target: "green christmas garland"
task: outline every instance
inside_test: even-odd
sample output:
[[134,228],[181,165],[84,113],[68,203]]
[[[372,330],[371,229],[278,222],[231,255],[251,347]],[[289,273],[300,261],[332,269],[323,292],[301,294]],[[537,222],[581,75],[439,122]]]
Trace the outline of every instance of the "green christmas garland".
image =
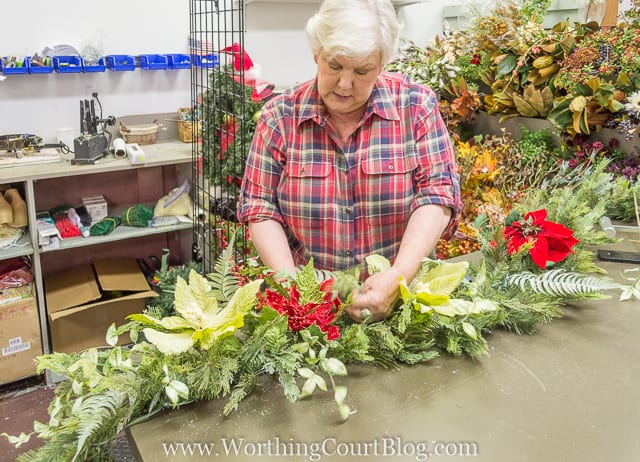
[[[279,283],[265,267],[254,280],[240,286],[230,244],[219,258],[212,273],[204,276],[191,268],[160,280],[175,293],[171,310],[151,308],[144,313],[131,315],[129,324],[108,329],[107,341],[114,346],[118,336],[128,331],[134,343],[132,347],[93,348],[81,353],[44,355],[38,358],[38,371],[49,370],[68,378],[57,386],[46,423],[34,422],[34,434],[44,440],[44,445],[19,457],[21,461],[110,460],[110,444],[123,429],[164,411],[198,400],[225,399],[224,413],[231,413],[258,386],[261,375],[274,375],[289,401],[332,389],[340,418],[349,418],[348,390],[340,381],[351,363],[365,363],[390,368],[427,361],[443,353],[476,357],[488,354],[488,335],[498,328],[521,334],[533,334],[538,324],[563,316],[562,305],[576,299],[605,297],[605,291],[622,290],[621,299],[640,298],[640,278],[630,278],[626,286],[593,274],[601,273],[588,246],[611,241],[595,226],[619,182],[599,166],[579,172],[580,181],[572,181],[570,173],[549,181],[538,191],[528,193],[505,223],[496,223],[487,218],[478,222],[482,256],[478,263],[426,260],[411,285],[400,279],[400,294],[394,314],[384,322],[356,324],[343,314],[359,281],[357,270],[328,274],[314,270],[311,262],[292,279]],[[378,255],[367,258],[368,272],[383,271],[390,263]],[[32,435],[4,436],[18,446]],[[537,246],[543,239],[556,253],[542,254]]]

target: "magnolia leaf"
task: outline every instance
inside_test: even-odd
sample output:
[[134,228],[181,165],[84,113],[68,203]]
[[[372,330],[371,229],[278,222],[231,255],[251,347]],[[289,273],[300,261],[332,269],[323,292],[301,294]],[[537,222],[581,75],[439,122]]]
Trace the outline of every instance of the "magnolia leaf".
[[466,274],[469,264],[467,261],[453,263],[443,262],[432,269],[423,276],[419,282],[427,284],[429,293],[443,295],[449,295],[460,285]]
[[515,69],[517,64],[517,60],[516,56],[508,54],[510,55],[503,56],[505,57],[499,61],[497,68],[496,79],[506,75],[511,73]]
[[538,112],[530,103],[526,101],[518,95],[514,94],[512,98],[515,104],[517,110],[519,114],[525,117],[534,117],[538,116]]
[[373,275],[373,274],[387,270],[391,267],[390,261],[383,256],[376,254],[366,256],[365,260],[367,264],[367,267],[369,275]]
[[554,96],[552,90],[547,85],[540,91],[541,97],[542,95],[544,111],[541,115],[546,116],[553,107]]
[[148,341],[154,345],[161,352],[165,354],[172,355],[183,353],[190,349],[193,345],[192,332],[172,333],[163,333],[150,328],[144,328],[143,332]]
[[18,448],[23,444],[27,443],[30,439],[31,434],[26,434],[22,432],[17,436],[10,435],[6,433],[2,432],[4,433],[0,433],[0,436],[2,436],[6,437],[10,444],[14,445],[17,449]]
[[349,417],[351,413],[351,410],[349,406],[345,404],[341,404],[340,406],[339,404],[339,411],[342,421],[346,421]]
[[467,322],[462,322],[462,327],[464,332],[470,337],[474,339],[474,340],[478,338],[477,332],[474,326],[471,324]]
[[106,334],[106,341],[108,345],[112,347],[116,345],[118,340],[118,336],[116,332],[116,325],[117,324],[113,323],[108,327]]
[[326,358],[321,361],[320,365],[323,370],[331,375],[336,376],[347,376],[347,370],[343,362],[337,358]]
[[297,372],[304,378],[308,379],[314,376],[315,374],[311,369],[304,367],[303,368],[299,368]]
[[301,398],[303,398],[312,395],[315,390],[317,384],[314,378],[315,374],[314,375],[314,376],[307,379],[304,383],[301,390],[300,397]]
[[338,405],[342,405],[344,402],[346,398],[348,390],[346,386],[336,386],[334,392],[334,398],[336,402]]

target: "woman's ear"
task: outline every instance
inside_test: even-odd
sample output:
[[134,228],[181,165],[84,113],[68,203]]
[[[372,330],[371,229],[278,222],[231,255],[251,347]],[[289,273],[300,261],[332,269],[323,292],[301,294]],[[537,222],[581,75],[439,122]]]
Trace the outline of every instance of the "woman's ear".
[[319,57],[318,54],[314,54],[313,57],[315,63],[318,64]]

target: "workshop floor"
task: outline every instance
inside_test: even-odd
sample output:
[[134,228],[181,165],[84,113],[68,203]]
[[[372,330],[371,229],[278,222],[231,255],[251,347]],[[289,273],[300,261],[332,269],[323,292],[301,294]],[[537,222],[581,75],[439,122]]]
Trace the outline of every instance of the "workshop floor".
[[[34,377],[0,387],[0,433],[4,432],[16,436],[23,432],[28,434],[33,431],[33,420],[38,420],[42,422],[48,422],[48,407],[54,395],[55,386],[47,386],[43,378]],[[33,436],[30,441],[17,448],[10,444],[6,438],[0,436],[0,461],[15,461],[18,456],[30,450],[39,447],[43,442]],[[114,462],[135,462],[136,460],[129,447],[127,437],[119,437],[113,447],[112,454]]]

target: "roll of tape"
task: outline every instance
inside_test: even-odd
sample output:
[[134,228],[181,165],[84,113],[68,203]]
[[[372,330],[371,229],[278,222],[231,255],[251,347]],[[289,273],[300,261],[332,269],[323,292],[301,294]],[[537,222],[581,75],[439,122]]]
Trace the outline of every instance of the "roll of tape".
[[113,142],[114,156],[119,159],[125,158],[127,156],[126,149],[126,145],[125,141],[121,138],[117,138],[113,140]]

